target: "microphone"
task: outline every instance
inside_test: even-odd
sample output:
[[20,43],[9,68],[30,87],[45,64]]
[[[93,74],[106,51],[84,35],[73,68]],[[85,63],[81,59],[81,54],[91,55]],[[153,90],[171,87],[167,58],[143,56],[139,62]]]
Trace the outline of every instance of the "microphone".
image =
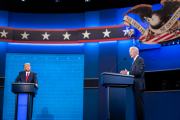
[[112,67],[111,73],[112,71],[117,65],[121,60],[126,60],[126,58],[121,59],[113,68]]

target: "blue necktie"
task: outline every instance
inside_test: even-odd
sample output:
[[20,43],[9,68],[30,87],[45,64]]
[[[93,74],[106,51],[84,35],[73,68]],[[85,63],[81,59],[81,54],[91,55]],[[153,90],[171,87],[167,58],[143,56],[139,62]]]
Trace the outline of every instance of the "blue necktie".
[[132,66],[134,62],[134,58],[132,64]]

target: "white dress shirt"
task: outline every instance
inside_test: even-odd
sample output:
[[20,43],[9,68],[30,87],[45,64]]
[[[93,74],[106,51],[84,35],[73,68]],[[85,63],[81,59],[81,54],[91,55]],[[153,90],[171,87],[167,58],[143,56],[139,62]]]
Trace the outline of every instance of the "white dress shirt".
[[29,77],[30,74],[30,71],[28,72],[26,70],[26,75],[27,77],[27,72]]

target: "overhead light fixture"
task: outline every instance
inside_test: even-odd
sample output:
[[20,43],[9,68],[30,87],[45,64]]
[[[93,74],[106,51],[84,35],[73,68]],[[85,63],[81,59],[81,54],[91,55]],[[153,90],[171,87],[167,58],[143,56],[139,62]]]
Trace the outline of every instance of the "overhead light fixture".
[[180,44],[180,40],[177,40],[177,44]]
[[85,0],[85,2],[90,2],[92,0]]

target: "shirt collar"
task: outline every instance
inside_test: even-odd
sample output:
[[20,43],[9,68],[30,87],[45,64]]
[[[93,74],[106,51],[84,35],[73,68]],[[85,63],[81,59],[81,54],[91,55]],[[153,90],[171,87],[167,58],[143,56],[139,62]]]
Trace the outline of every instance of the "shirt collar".
[[26,71],[26,76],[27,74],[28,73],[30,74],[30,70],[29,72]]
[[138,55],[134,58],[134,62],[136,59],[139,55]]

